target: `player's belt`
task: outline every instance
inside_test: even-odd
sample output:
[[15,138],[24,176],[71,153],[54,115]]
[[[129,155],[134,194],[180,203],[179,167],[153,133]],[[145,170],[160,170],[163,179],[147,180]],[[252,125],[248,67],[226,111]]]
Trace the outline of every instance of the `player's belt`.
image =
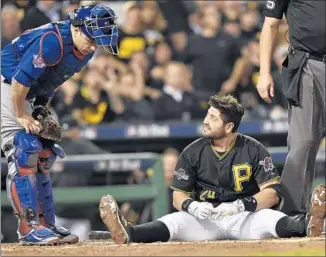
[[326,63],[326,55],[314,53],[312,53],[298,49],[296,49],[290,46],[290,52],[293,53],[296,51],[303,52],[305,52],[308,59],[316,60],[317,61]]
[[309,59],[312,59],[317,61],[326,63],[326,55],[321,55],[309,54]]
[[207,184],[206,183],[197,181],[196,183],[202,188],[208,189],[215,192],[218,192],[218,189],[215,187],[211,185]]

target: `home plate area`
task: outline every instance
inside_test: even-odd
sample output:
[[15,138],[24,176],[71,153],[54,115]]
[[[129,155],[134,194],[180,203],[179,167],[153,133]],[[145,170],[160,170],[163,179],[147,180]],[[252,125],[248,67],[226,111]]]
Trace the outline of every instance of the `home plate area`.
[[72,245],[50,246],[22,246],[18,244],[1,244],[1,256],[301,256],[325,256],[325,237],[319,238],[300,238],[282,239],[264,240],[232,241],[234,240],[220,241],[190,242],[176,242],[160,243],[142,244],[134,243],[127,245],[117,245],[109,240],[92,241],[94,240],[85,241]]

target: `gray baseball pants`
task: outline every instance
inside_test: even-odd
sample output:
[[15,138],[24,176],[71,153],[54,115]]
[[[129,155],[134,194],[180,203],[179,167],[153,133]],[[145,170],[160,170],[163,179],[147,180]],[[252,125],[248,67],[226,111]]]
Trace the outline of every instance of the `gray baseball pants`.
[[288,214],[293,213],[300,213],[308,211],[309,199],[311,193],[315,170],[316,157],[320,144],[325,132],[326,119],[325,90],[325,63],[310,59],[309,58],[304,66],[300,81],[301,93],[301,107],[294,106],[290,105],[288,110],[289,128],[287,141],[288,149],[288,154],[282,174],[281,178],[281,182],[287,189],[290,197],[294,206],[285,206],[283,211]]
[[[14,138],[15,134],[23,129],[16,118],[13,107],[11,98],[11,87],[8,83],[1,82],[1,148],[7,158],[13,154],[14,148],[7,150],[5,144],[12,143]],[[30,102],[26,100],[25,103],[25,108],[28,113],[32,114],[32,107]],[[15,167],[12,163],[8,168],[8,174],[14,175],[16,171]]]

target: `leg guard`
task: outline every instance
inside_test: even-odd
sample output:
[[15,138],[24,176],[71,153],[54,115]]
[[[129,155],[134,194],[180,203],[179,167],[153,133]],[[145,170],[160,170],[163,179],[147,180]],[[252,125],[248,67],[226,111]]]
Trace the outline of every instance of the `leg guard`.
[[54,145],[50,148],[46,148],[41,151],[39,160],[38,165],[38,172],[36,175],[36,184],[38,195],[39,218],[41,225],[48,228],[52,230],[52,232],[60,238],[60,242],[65,243],[77,243],[79,239],[76,235],[71,234],[67,229],[55,225],[55,217],[54,204],[53,197],[52,184],[50,177],[49,172],[55,161],[58,155],[61,159],[65,156],[62,148],[58,145]]
[[52,183],[49,174],[49,172],[55,161],[58,155],[61,159],[64,155],[63,149],[58,145],[54,144],[51,148],[46,148],[41,151],[39,157],[38,168],[38,172],[36,176],[36,183],[38,194],[39,208],[41,223],[42,225],[55,226],[55,217],[53,197],[52,187]]
[[21,132],[16,134],[14,141],[14,163],[10,164],[15,166],[15,172],[8,175],[7,185],[8,195],[11,201],[15,213],[19,218],[19,232],[23,234],[27,233],[31,229],[31,225],[39,224],[37,206],[37,198],[36,179],[35,175],[37,171],[37,161],[39,157],[39,153],[42,149],[42,145],[36,136]]
[[52,231],[39,225],[36,179],[35,173],[37,172],[37,163],[42,146],[39,140],[36,136],[28,134],[24,132],[18,132],[14,139],[14,158],[9,163],[9,168],[15,171],[10,172],[7,179],[7,186],[8,196],[11,201],[14,210],[19,222],[18,232],[20,244],[45,244],[57,242],[59,240]]
[[41,225],[50,229],[56,234],[60,237],[62,236],[64,237],[69,236],[70,232],[64,228],[56,226],[55,223],[55,216],[53,196],[52,187],[52,182],[51,182],[49,174],[44,174],[39,172],[36,176],[38,196],[39,216],[40,223]]
[[16,176],[7,180],[7,186],[8,196],[11,201],[15,214],[18,218],[19,222],[19,226],[18,230],[21,235],[28,233],[31,229],[31,225],[37,225],[39,222],[37,210],[37,196],[35,175],[25,176],[19,177],[21,176],[17,175]]
[[39,212],[41,224],[43,225],[47,224],[50,225],[54,225],[55,223],[54,205],[52,187],[52,182],[51,182],[49,174],[37,173],[36,176],[36,185],[38,193]]
[[35,175],[23,176],[16,175],[16,176],[7,180],[7,185],[8,195],[12,203],[13,208],[18,219],[18,231],[19,243],[27,245],[33,244],[38,245],[54,244],[59,242],[59,239],[52,230],[46,228],[39,225],[39,222],[37,210],[37,195],[35,183]]

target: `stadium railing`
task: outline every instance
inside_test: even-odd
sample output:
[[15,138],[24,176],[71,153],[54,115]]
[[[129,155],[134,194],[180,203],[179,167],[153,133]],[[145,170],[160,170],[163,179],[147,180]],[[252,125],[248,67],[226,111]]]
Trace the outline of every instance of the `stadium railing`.
[[[79,166],[89,167],[97,163],[97,164],[103,168],[107,165],[112,165],[112,162],[123,164],[123,162],[126,168],[134,163],[134,168],[138,164],[142,163],[143,167],[153,167],[153,174],[151,178],[152,183],[147,185],[113,185],[90,187],[72,187],[66,188],[54,187],[53,192],[56,205],[57,204],[66,204],[70,205],[84,203],[99,203],[101,197],[106,194],[112,194],[118,201],[133,200],[153,200],[153,218],[156,219],[167,213],[168,207],[168,199],[167,188],[164,182],[165,180],[164,173],[158,164],[156,165],[160,155],[152,153],[133,153],[131,154],[125,153],[123,154],[84,155],[82,156],[68,156],[62,160],[58,160],[58,163],[63,163],[68,165],[72,163],[77,165],[77,171]],[[2,191],[1,194],[1,205],[6,206],[10,205],[6,192]],[[1,164],[5,166],[5,159],[1,158]],[[80,170],[81,174],[82,177],[82,170]]]
[[[65,204],[98,203],[101,196],[108,193],[114,196],[119,201],[143,199],[153,199],[154,216],[157,217],[167,212],[167,189],[165,183],[164,172],[157,162],[160,158],[160,154],[150,153],[125,153],[121,154],[104,154],[98,155],[68,156],[62,160],[58,160],[53,168],[53,172],[68,172],[72,170],[80,172],[81,177],[85,171],[91,172],[102,171],[109,172],[139,169],[145,170],[149,168],[153,168],[152,184],[147,185],[114,185],[90,187],[82,187],[54,188],[54,196],[56,203]],[[287,152],[286,147],[271,147],[269,150],[276,166],[285,162]],[[1,204],[4,206],[10,205],[5,192],[1,191]],[[317,162],[325,162],[325,150],[319,150],[317,158]],[[6,172],[6,160],[2,157],[1,162],[2,172]],[[65,165],[59,165],[63,163]]]
[[[54,188],[54,196],[56,203],[63,204],[98,203],[102,195],[110,193],[119,201],[145,199],[153,200],[153,218],[157,218],[165,214],[168,208],[167,189],[165,182],[164,173],[160,165],[156,165],[161,155],[153,153],[124,153],[122,154],[108,154],[96,155],[68,156],[64,159],[56,162],[51,172],[63,172],[76,171],[81,173],[81,177],[84,172],[104,172],[127,171],[138,169],[145,170],[153,167],[153,171],[152,184],[140,185],[113,185],[90,187],[76,187],[62,188],[58,187]],[[81,136],[92,141],[103,142],[109,142],[116,141],[120,142],[132,140],[136,142],[143,139],[148,140],[160,138],[164,140],[168,139],[189,138],[197,138],[201,135],[202,122],[195,122],[183,123],[178,122],[141,124],[103,124],[96,126],[87,126],[81,129]],[[249,135],[262,135],[272,140],[276,134],[286,135],[288,128],[287,120],[276,121],[266,120],[251,120],[242,122],[239,128],[239,132]],[[269,147],[275,165],[283,165],[286,159],[287,151],[286,147]],[[318,163],[325,163],[325,149],[321,148],[316,159]],[[1,202],[2,206],[8,206],[9,202],[5,192],[1,191]],[[1,171],[2,177],[6,174],[7,170],[6,160],[2,157],[1,162]]]

